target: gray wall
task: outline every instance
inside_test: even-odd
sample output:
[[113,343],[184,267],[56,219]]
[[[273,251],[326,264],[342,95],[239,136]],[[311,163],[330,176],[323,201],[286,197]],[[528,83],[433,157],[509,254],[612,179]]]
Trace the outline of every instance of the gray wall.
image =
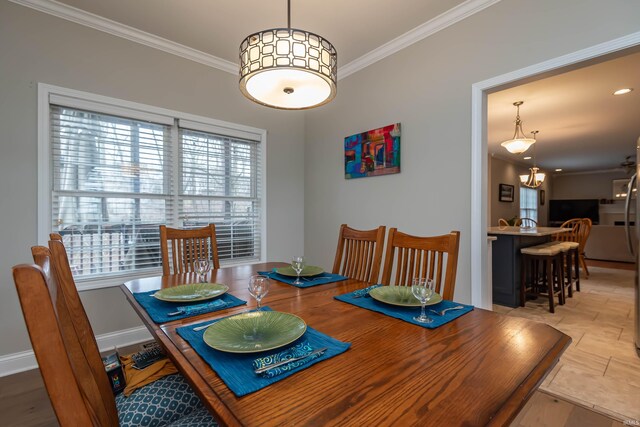
[[[29,9],[4,0],[0,0],[0,216],[3,225],[0,253],[0,356],[29,349],[29,343],[11,276],[11,266],[31,261],[29,247],[36,244],[37,168],[37,83],[41,82],[261,128],[268,130],[267,157],[267,206],[268,260],[288,259],[293,253],[302,252],[304,243],[303,214],[304,121],[302,112],[284,112],[261,107],[245,99],[238,89],[236,76]],[[96,333],[100,334],[142,325],[117,287],[80,293]]]
[[[519,195],[520,183],[519,175],[529,173],[528,167],[512,163],[508,161],[494,157],[489,157],[488,162],[489,176],[488,201],[487,205],[489,210],[487,217],[490,221],[488,226],[497,226],[499,218],[509,219],[515,216],[520,216],[520,199]],[[538,198],[538,224],[546,227],[547,221],[548,201],[550,193],[551,181],[549,171],[539,170],[546,173],[545,180],[538,190],[545,191],[545,202],[543,206]],[[514,202],[503,202],[499,201],[499,184],[508,184],[514,186]]]
[[[305,255],[315,263],[329,265],[334,254],[339,224],[347,223],[356,228],[368,228],[383,224],[417,235],[442,234],[454,229],[462,231],[455,298],[462,302],[470,302],[470,245],[471,85],[477,82],[610,40],[639,30],[640,2],[629,0],[600,1],[596,0],[505,0],[340,81],[338,98],[326,108],[306,114],[305,189]],[[345,136],[397,122],[402,124],[402,172],[396,175],[345,180],[343,169],[343,140]]]
[[552,180],[553,184],[552,199],[608,199],[608,204],[599,204],[599,225],[614,225],[616,221],[625,221],[624,212],[625,200],[613,200],[613,185],[612,181],[618,179],[627,179],[630,177],[622,170],[620,171],[600,172],[573,174],[561,174],[553,176]]

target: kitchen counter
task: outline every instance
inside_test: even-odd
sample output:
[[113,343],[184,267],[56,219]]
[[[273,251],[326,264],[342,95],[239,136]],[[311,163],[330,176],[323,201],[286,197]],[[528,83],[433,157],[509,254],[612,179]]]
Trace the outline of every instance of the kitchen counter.
[[522,228],[518,226],[497,226],[493,227],[488,227],[487,232],[488,234],[499,235],[524,236],[548,236],[559,233],[571,231],[571,228],[551,227],[544,227]]
[[488,236],[494,236],[498,239],[493,243],[492,264],[492,291],[493,303],[516,308],[520,304],[521,264],[520,250],[525,247],[533,246],[550,240],[552,235],[569,231],[569,228],[553,227],[545,227],[525,228],[510,226],[488,227],[487,232]]

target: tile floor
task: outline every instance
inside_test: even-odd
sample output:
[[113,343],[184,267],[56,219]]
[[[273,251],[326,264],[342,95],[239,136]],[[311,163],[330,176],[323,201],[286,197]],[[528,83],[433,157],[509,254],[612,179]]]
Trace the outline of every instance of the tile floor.
[[636,353],[633,341],[634,325],[633,299],[634,295],[634,272],[610,268],[590,267],[590,279],[581,278],[581,292],[574,292],[574,298],[568,298],[565,306],[556,306],[556,314],[548,312],[548,300],[541,298],[527,302],[526,307],[512,308],[494,305],[494,311],[514,316],[524,317],[549,324],[572,337],[572,342],[554,369],[540,386],[541,390],[610,416],[621,421],[640,421],[640,358]]

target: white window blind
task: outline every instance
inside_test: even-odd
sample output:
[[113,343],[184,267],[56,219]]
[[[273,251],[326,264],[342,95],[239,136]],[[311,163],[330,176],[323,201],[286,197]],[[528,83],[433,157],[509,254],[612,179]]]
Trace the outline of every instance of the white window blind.
[[215,223],[219,256],[220,260],[258,260],[260,255],[261,230],[260,165],[258,142],[204,132],[180,128],[180,175],[179,214],[184,220],[185,227],[200,227],[210,223]]
[[538,220],[538,211],[537,209],[538,193],[537,189],[535,189],[524,187],[520,187],[520,218],[528,218],[532,219],[537,222]]
[[51,230],[62,234],[75,278],[88,280],[159,268],[161,264],[159,237],[159,224],[166,224],[171,227],[194,228],[212,223],[216,225],[217,239],[221,263],[260,260],[262,238],[261,231],[261,160],[260,137],[240,129],[236,132],[218,133],[178,128],[179,119],[158,123],[142,120],[139,111],[134,111],[130,118],[119,116],[126,113],[126,108],[118,108],[115,115],[81,109],[76,106],[49,105],[49,124],[51,183]]

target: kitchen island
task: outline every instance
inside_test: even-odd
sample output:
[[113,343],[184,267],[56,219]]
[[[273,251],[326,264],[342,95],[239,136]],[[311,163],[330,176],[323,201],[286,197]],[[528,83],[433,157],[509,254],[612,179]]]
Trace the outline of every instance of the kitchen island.
[[520,305],[519,297],[521,264],[520,249],[536,245],[550,240],[552,235],[571,230],[558,227],[542,227],[524,228],[512,226],[487,227],[487,234],[498,238],[493,242],[492,265],[492,287],[493,303],[510,307],[516,307]]

